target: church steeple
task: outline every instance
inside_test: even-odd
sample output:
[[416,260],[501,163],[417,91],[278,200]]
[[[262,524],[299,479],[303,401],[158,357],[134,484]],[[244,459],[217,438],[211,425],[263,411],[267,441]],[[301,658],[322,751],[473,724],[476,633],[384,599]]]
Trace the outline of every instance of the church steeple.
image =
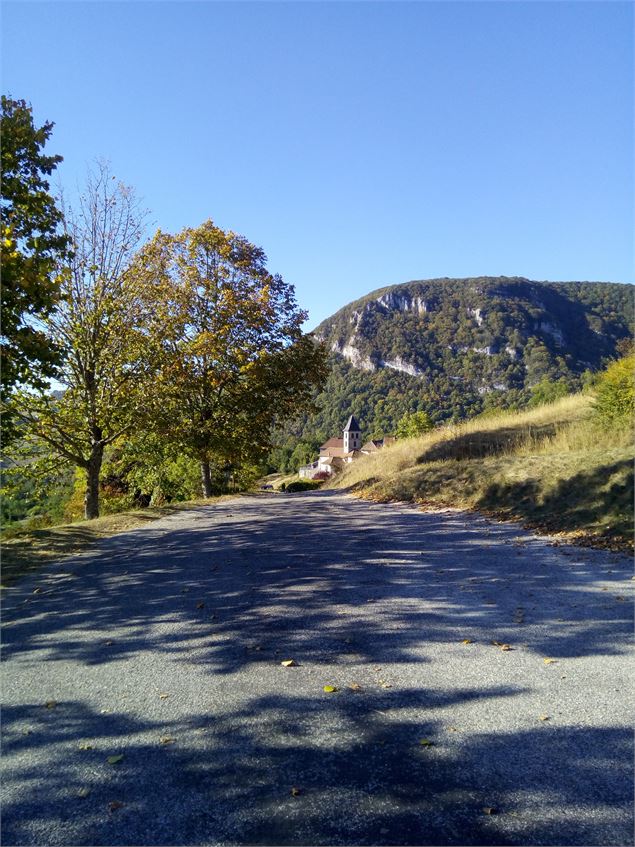
[[347,453],[361,448],[361,430],[357,421],[352,414],[349,418],[343,431],[343,447],[345,452]]

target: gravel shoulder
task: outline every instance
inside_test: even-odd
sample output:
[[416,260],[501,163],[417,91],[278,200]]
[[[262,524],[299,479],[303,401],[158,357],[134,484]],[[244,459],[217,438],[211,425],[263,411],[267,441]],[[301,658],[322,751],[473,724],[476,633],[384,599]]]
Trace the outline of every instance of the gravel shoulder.
[[338,492],[324,492],[246,497],[198,506],[106,540],[86,554],[50,566],[21,582],[6,602],[3,615],[2,838],[5,844],[76,845],[415,844],[633,845],[633,583],[631,559],[620,554],[576,548],[465,512],[447,510],[425,513],[405,504],[372,504]]

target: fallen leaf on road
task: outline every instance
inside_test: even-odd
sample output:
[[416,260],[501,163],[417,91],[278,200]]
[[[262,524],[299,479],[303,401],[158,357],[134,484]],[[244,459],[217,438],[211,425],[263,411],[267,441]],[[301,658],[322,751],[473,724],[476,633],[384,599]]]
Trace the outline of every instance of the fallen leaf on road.
[[56,707],[58,705],[56,700],[49,700],[44,704],[47,709],[51,709]]
[[197,609],[201,609],[205,607],[205,603],[201,601],[197,603],[196,606]]
[[32,593],[34,594],[38,594],[42,592],[42,588],[38,587],[36,587],[33,591]]
[[447,729],[448,731],[453,732],[457,732],[459,731],[457,727],[452,726],[448,726]]
[[123,807],[124,803],[120,801],[112,801],[108,803],[108,807],[110,812],[113,812]]
[[461,643],[466,645],[474,643],[475,642],[471,639],[463,639]]
[[299,796],[302,794],[302,790],[300,788],[296,787],[292,787],[290,790],[290,794],[295,797],[295,796]]
[[86,787],[81,787],[83,788],[78,789],[77,794],[79,797],[83,798],[87,797],[90,793],[90,789]]
[[361,686],[357,683],[353,682],[348,685],[349,689],[353,691],[361,691],[363,690]]
[[418,742],[420,746],[427,747],[434,746],[434,742],[428,739],[422,739]]
[[497,814],[498,811],[496,807],[491,807],[487,806],[489,807],[483,807],[482,812],[487,815],[492,815]]
[[107,762],[112,765],[120,763],[123,760],[124,756],[123,754],[118,754],[116,755],[112,755],[107,758]]
[[280,664],[285,667],[296,667],[297,663],[293,659],[289,659],[287,660],[283,660]]
[[540,715],[539,718],[542,721],[548,721],[550,718],[550,716],[546,715]]
[[326,685],[323,687],[323,691],[327,693],[334,693],[338,691],[339,689],[335,686],[330,685]]
[[500,641],[493,641],[491,642],[494,646],[498,646],[502,651],[509,651],[513,649],[509,644],[498,642]]
[[83,751],[90,750],[94,749],[93,745],[88,742],[82,742],[81,744],[80,742],[78,749]]
[[169,693],[165,693],[159,693],[159,698],[163,700],[168,698],[170,696]]
[[543,660],[544,664],[550,664],[555,663],[558,661],[552,658],[546,658]]
[[392,688],[392,684],[389,683],[385,681],[379,680],[379,685],[384,689],[388,689]]
[[176,739],[172,737],[168,736],[164,736],[159,739],[161,744],[169,744],[174,743]]

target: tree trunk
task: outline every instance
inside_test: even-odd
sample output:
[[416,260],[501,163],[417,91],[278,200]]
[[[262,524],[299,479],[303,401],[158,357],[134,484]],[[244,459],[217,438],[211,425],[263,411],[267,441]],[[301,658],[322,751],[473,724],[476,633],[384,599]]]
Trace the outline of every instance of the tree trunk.
[[208,498],[213,495],[210,465],[208,461],[201,461],[201,480],[203,497]]
[[103,456],[103,444],[93,444],[87,470],[87,480],[85,500],[85,518],[88,520],[99,517],[99,479]]

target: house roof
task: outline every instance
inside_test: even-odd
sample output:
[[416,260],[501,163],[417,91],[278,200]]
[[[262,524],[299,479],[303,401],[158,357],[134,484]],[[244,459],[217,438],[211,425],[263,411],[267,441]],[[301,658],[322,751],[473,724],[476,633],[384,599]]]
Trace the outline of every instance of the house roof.
[[343,448],[343,438],[339,437],[333,437],[328,439],[325,443],[321,445],[320,450],[322,452],[330,451],[328,450],[335,448]]
[[321,463],[323,465],[329,466],[336,465],[342,465],[342,458],[339,456],[330,456],[323,459]]
[[351,415],[348,420],[344,428],[344,432],[349,431],[353,431],[360,432],[361,428],[359,424],[353,415]]
[[329,440],[324,442],[324,443],[320,448],[320,450],[326,450],[330,447],[341,447],[344,443],[344,438],[329,438]]
[[364,452],[375,452],[379,450],[383,445],[383,439],[373,439],[375,440],[370,440],[363,445],[362,444],[361,451]]
[[330,447],[326,449],[321,449],[320,456],[321,461],[326,457],[340,457],[344,456],[349,455],[347,451],[341,446],[339,447]]

